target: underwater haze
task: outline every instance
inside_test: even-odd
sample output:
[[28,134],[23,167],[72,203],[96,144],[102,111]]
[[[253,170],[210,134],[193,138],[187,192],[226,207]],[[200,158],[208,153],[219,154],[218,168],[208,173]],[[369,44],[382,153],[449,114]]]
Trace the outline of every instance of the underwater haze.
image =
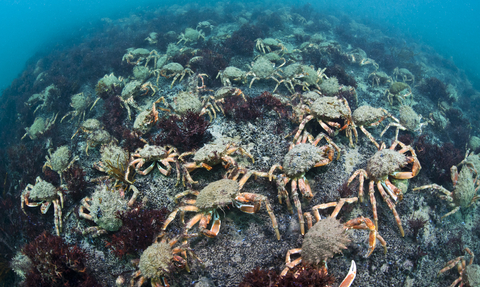
[[[407,0],[399,1],[349,0],[338,1],[320,0],[318,1],[285,1],[286,5],[298,5],[309,3],[320,11],[341,11],[378,26],[384,26],[388,29],[396,30],[432,46],[438,52],[448,59],[452,59],[458,67],[465,70],[476,86],[480,87],[480,56],[478,52],[480,45],[480,21],[478,17],[480,10],[480,1],[453,1],[447,0],[439,1],[429,0],[423,1]],[[22,70],[27,60],[39,51],[43,51],[57,42],[69,40],[72,35],[80,36],[83,29],[91,28],[102,18],[123,16],[135,9],[148,9],[148,5],[175,3],[171,1],[91,0],[48,1],[6,0],[1,2],[0,21],[0,32],[2,36],[0,43],[0,49],[6,56],[0,72],[0,90],[4,89]],[[179,4],[185,4],[189,1],[175,1]]]
[[37,53],[44,52],[57,44],[63,45],[65,41],[73,41],[72,37],[80,37],[100,23],[101,18],[110,17],[114,18],[126,15],[141,5],[143,9],[148,9],[148,5],[158,1],[107,0],[109,1],[94,0],[50,1],[6,0],[0,2],[0,32],[2,36],[0,43],[0,49],[6,56],[0,74],[0,90],[4,89],[23,69],[27,60]]

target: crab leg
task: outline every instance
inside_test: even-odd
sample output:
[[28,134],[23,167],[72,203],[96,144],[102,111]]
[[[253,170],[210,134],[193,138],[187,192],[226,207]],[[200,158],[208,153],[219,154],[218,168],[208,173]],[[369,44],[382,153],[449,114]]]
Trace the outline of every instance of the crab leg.
[[[327,125],[326,123],[319,119],[318,118],[318,122],[322,128],[326,131],[327,131],[328,134],[331,135],[334,133],[334,130]],[[332,124],[334,123],[332,122],[328,122]]]
[[397,179],[410,179],[416,176],[421,167],[417,161],[413,163],[412,172],[394,172],[390,175]]
[[[330,137],[323,133],[320,133],[314,140],[312,143],[312,145],[316,146],[324,137],[328,144],[329,144],[334,147],[337,152],[337,157],[336,159],[338,160],[340,156],[341,150],[331,139]],[[329,157],[330,161],[333,159],[333,154],[331,157],[330,155],[330,151],[328,154],[328,159]]]
[[167,169],[162,168],[157,162],[157,167],[160,172],[161,173],[166,176],[168,176],[170,173],[172,168],[170,164],[170,162],[176,162],[175,159],[171,158],[166,158],[160,161],[166,168]]
[[369,237],[369,251],[366,257],[370,256],[374,250],[376,246],[376,240],[378,239],[381,243],[384,248],[384,251],[386,255],[387,249],[387,248],[385,240],[380,236],[379,236],[378,232],[375,227],[375,226],[370,219],[362,217],[358,217],[360,218],[353,219],[344,224],[347,230],[351,228],[354,229],[370,230]]
[[[43,204],[43,202],[30,202],[29,203],[28,198],[24,197],[22,197],[22,208],[24,211],[24,204],[28,206],[29,207],[37,207]],[[24,212],[26,215],[25,211]]]
[[242,147],[238,147],[234,146],[235,147],[228,147],[227,150],[226,154],[229,155],[233,153],[238,150],[240,151],[242,155],[247,155],[252,161],[252,163],[255,163],[253,156],[244,149]]
[[84,210],[85,210],[86,206],[85,208],[83,205],[79,207],[79,213],[78,211],[79,216],[85,219],[89,220],[93,220],[92,216],[90,214],[86,214]]
[[405,130],[407,129],[400,124],[394,122],[390,122],[386,127],[380,134],[381,137],[385,134],[388,129],[393,126],[396,127],[396,131],[395,140],[399,139],[398,138],[399,130]]
[[326,209],[332,207],[336,207],[330,216],[331,217],[336,218],[336,217],[341,209],[345,203],[349,203],[350,204],[358,201],[358,197],[354,197],[352,198],[342,198],[337,202],[333,202],[322,204],[317,205],[313,207],[312,208],[315,218],[317,222],[321,220],[321,217],[318,211],[320,209]]
[[300,225],[301,233],[303,236],[305,234],[304,221],[302,213],[301,204],[298,197],[297,188],[297,181],[296,179],[292,179],[291,184],[291,191],[295,207],[296,207]]
[[[142,175],[146,175],[152,171],[155,166],[156,162],[154,161],[149,167],[142,171],[140,169],[143,165],[144,162],[140,162],[136,167],[136,172],[137,172]],[[167,175],[166,173],[165,175]]]
[[292,249],[287,251],[286,258],[286,268],[281,272],[280,276],[285,276],[287,273],[289,269],[293,268],[299,264],[300,264],[302,260],[301,257],[293,261],[291,259],[291,255],[296,254],[298,254],[302,252],[302,249],[300,248],[295,248],[297,249]]
[[140,193],[138,189],[133,185],[130,185],[129,189],[132,190],[133,190],[133,194],[131,198],[128,202],[127,204],[129,207],[133,206],[134,202],[135,204],[136,199]]
[[371,134],[371,133],[366,130],[362,124],[359,128],[360,128],[363,133],[367,136],[372,143],[376,146],[379,151],[380,149],[380,145],[379,145]]
[[293,211],[288,194],[288,193],[285,187],[286,185],[290,180],[289,178],[285,177],[279,176],[276,181],[278,191],[278,195],[279,203],[282,204],[282,198],[284,198],[287,205],[287,209],[291,215],[292,213],[293,215]]
[[358,175],[359,177],[359,194],[358,196],[360,200],[360,202],[363,202],[364,188],[364,179],[369,177],[368,176],[366,170],[360,169],[356,171],[355,171],[352,176],[348,179],[347,183],[347,187]]
[[[181,206],[172,211],[165,221],[163,227],[162,225],[162,230],[166,230],[166,229],[170,223],[170,222],[174,220],[178,212],[181,211],[182,215],[181,215],[183,219],[183,214],[185,211],[189,211],[196,212],[199,210],[196,206],[186,205],[188,206]],[[182,223],[184,222],[182,219]]]
[[198,168],[202,168],[202,167],[210,171],[212,168],[212,167],[204,163],[203,162],[198,164],[194,162],[192,162],[184,164],[185,168],[189,171],[192,171]]
[[356,265],[354,260],[352,260],[351,265],[349,271],[347,275],[344,279],[340,284],[339,287],[350,287],[353,282],[356,276]]
[[46,202],[41,203],[41,205],[40,209],[42,214],[46,214],[47,213],[49,208],[51,204],[51,202],[50,201],[46,201]]
[[314,197],[310,186],[304,177],[298,179],[298,187],[303,196],[307,198],[307,200],[309,200]]
[[378,230],[378,216],[377,211],[376,200],[374,194],[375,193],[374,186],[375,182],[372,180],[370,180],[369,185],[369,196],[372,207],[372,210],[374,219],[375,227],[376,225],[376,230]]
[[[143,160],[141,159],[136,159],[134,160],[133,160],[129,163],[127,168],[125,172],[125,181],[131,184],[133,182],[129,180],[130,170],[130,168],[131,166],[140,165],[140,167],[137,167],[140,168],[143,164]],[[135,167],[135,171],[137,171],[137,168],[136,169]],[[87,146],[88,148],[88,145]],[[133,159],[133,156],[132,157]]]
[[395,194],[391,194],[392,198],[396,201],[396,199],[398,195],[398,199],[401,200],[403,199],[403,194],[402,190],[397,187],[391,183],[389,179],[388,178],[384,180],[385,188],[390,191],[390,190]]
[[[321,218],[320,214],[318,210],[321,209],[326,209],[328,208],[337,206],[338,203],[336,202],[329,202],[331,203],[326,203],[317,205],[313,207],[312,208],[313,213],[316,220],[318,223],[321,219]],[[309,228],[311,227],[310,225]]]
[[[182,174],[182,178],[183,186],[185,186],[185,180],[190,184],[194,184],[198,183],[198,181],[194,181],[191,176],[187,168],[183,165],[181,167],[183,171]],[[177,182],[178,184],[178,181]]]
[[[236,199],[235,205],[242,211],[246,213],[251,213],[249,214],[255,213],[260,209],[262,201],[264,202],[268,213],[270,218],[272,222],[272,226],[274,229],[276,234],[277,240],[280,240],[280,235],[277,222],[268,199],[262,195],[251,193],[241,193],[236,196],[235,201]],[[253,205],[242,204],[242,202],[253,202]]]
[[[379,181],[377,184],[377,188],[379,191],[384,200],[387,204],[393,213],[396,221],[401,233],[402,237],[404,237],[404,232],[400,218],[395,208],[395,204],[391,201],[384,189],[381,182]],[[378,229],[378,224],[377,226],[377,231]]]
[[[213,222],[211,227],[210,230],[201,228],[204,235],[211,238],[215,237],[218,235],[221,224],[221,221],[218,212],[214,211],[216,212],[213,212]],[[209,221],[211,217],[211,214],[207,214],[208,220]]]
[[280,164],[276,164],[274,165],[270,168],[270,169],[268,173],[269,181],[272,181],[273,176],[273,172],[274,172],[276,168],[280,168],[278,169],[283,170],[283,168]]
[[298,130],[293,139],[293,142],[296,142],[305,127],[305,126],[308,122],[314,118],[314,116],[312,115],[308,115],[310,116],[305,117],[300,124]]
[[[207,217],[200,213],[198,214],[197,214],[189,220],[185,226],[185,228],[187,231],[193,227],[194,225],[200,221],[200,225],[202,225],[203,220]],[[206,221],[205,226],[209,223],[207,222]]]
[[312,228],[313,224],[313,220],[312,216],[310,212],[305,212],[304,215],[304,217],[307,223],[307,228],[310,229]]
[[58,198],[53,201],[54,207],[55,227],[57,235],[59,237],[62,230],[62,212]]

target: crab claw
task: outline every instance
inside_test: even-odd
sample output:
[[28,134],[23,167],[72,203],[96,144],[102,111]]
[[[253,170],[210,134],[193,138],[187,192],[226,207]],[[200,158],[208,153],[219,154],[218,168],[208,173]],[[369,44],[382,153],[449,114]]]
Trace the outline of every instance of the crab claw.
[[349,271],[347,275],[344,279],[339,286],[340,287],[350,287],[353,282],[356,276],[356,265],[354,260],[352,260],[351,265]]

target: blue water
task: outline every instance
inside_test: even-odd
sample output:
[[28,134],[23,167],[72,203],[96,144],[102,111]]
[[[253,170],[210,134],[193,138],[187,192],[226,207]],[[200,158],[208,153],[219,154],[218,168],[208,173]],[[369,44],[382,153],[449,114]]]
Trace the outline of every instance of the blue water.
[[317,8],[325,7],[343,11],[353,16],[369,19],[373,23],[386,26],[392,29],[397,29],[417,40],[421,40],[432,47],[447,59],[452,59],[459,68],[464,70],[478,81],[480,77],[480,54],[478,53],[480,45],[480,21],[479,17],[480,9],[480,1],[434,1],[430,0],[424,1],[407,0],[399,1],[375,1],[371,0],[357,1],[347,1],[318,1]]
[[110,0],[106,1],[94,0],[49,1],[3,0],[0,4],[0,35],[2,35],[0,42],[0,51],[4,55],[0,72],[0,90],[4,89],[16,77],[21,73],[27,60],[37,52],[43,52],[49,47],[68,39],[73,35],[81,35],[82,30],[93,25],[104,17],[115,18],[122,17],[141,5],[148,6],[153,1]]
[[[480,78],[480,56],[478,52],[480,45],[480,21],[478,17],[480,10],[480,1],[452,1],[448,0],[438,1],[428,0],[424,1],[406,0],[401,1],[345,0],[337,1],[321,0],[312,2],[313,6],[322,11],[335,10],[344,12],[355,18],[363,19],[393,31],[400,30],[406,35],[430,45],[447,59],[452,59],[460,69],[464,69],[474,82]],[[106,17],[114,18],[123,16],[136,9],[143,9],[148,6],[157,4],[161,1],[141,0],[132,1],[126,0],[69,0],[31,1],[23,0],[3,0],[0,4],[0,49],[2,56],[2,63],[0,71],[0,91],[8,86],[14,78],[21,73],[27,60],[39,51],[45,50],[48,46],[62,41],[73,34],[80,35],[85,26],[92,26],[100,19]],[[293,1],[294,4],[301,1]]]

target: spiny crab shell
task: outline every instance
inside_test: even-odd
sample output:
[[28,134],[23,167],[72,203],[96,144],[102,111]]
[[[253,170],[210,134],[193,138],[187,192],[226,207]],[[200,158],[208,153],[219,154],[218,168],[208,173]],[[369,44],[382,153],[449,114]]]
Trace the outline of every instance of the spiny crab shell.
[[393,173],[400,170],[408,163],[407,159],[405,155],[394,150],[388,149],[382,149],[384,150],[377,151],[370,159],[367,164],[367,168],[366,170],[370,178],[375,181],[380,181],[386,178]]
[[239,189],[239,183],[233,180],[229,179],[223,179],[211,183],[201,190],[197,197],[195,206],[201,209],[216,209],[227,205],[232,203],[238,193]]
[[296,177],[300,176],[308,171],[315,166],[316,163],[320,162],[325,158],[323,155],[323,150],[317,147],[310,144],[305,143],[296,145],[285,155],[284,160],[283,169],[288,177]]
[[458,179],[452,195],[453,200],[456,206],[466,207],[470,205],[472,201],[476,194],[476,188],[473,175],[471,171],[468,167],[464,166],[461,170],[458,175]]
[[302,247],[302,260],[312,264],[318,264],[327,258],[331,258],[338,253],[342,253],[342,250],[347,248],[346,246],[350,241],[348,235],[344,232],[345,228],[336,218],[328,217],[316,223],[305,235]]
[[138,265],[142,275],[145,279],[159,278],[169,274],[173,261],[173,252],[171,247],[169,243],[165,242],[157,242],[148,247],[143,253],[140,258],[139,265]]
[[377,121],[383,116],[385,115],[384,111],[380,108],[375,108],[368,105],[364,105],[359,107],[353,112],[352,116],[355,123],[355,124],[360,125],[367,125],[373,123]]
[[38,180],[31,190],[29,195],[29,199],[33,201],[50,201],[55,199],[58,198],[58,194],[57,190],[54,185],[48,182],[43,180]]
[[342,101],[335,97],[322,97],[311,104],[310,108],[311,112],[316,118],[325,119],[330,119],[332,120],[337,119],[344,118],[350,114],[350,112],[348,108]]
[[252,70],[258,78],[267,78],[273,75],[275,71],[275,68],[273,63],[268,60],[264,57],[259,57],[252,65]]
[[162,147],[154,145],[148,145],[148,144],[138,151],[138,153],[140,157],[148,160],[155,160],[167,158],[168,154],[167,150]]
[[218,164],[222,161],[221,157],[226,155],[228,147],[228,144],[224,143],[210,143],[212,144],[207,144],[196,152],[193,158],[194,162],[204,162],[210,165],[214,165]]
[[83,122],[82,122],[81,126],[82,130],[87,131],[85,132],[90,132],[101,129],[102,127],[101,123],[97,119],[91,118],[93,119],[88,119]]

